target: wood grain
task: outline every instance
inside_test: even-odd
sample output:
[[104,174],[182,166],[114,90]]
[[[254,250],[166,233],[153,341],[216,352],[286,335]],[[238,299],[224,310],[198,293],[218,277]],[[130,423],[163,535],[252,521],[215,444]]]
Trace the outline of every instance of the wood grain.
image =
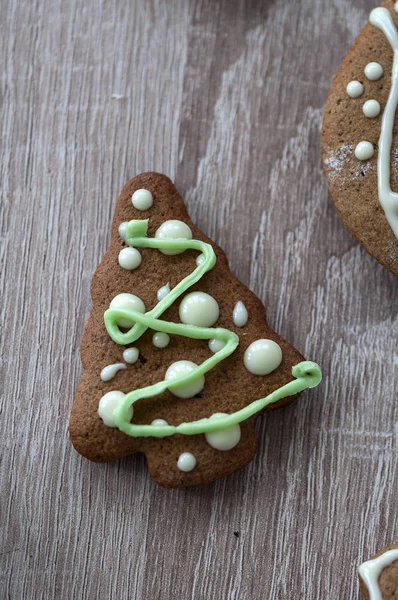
[[[6,0],[0,4],[1,116],[0,174],[1,188],[1,351],[0,597],[9,600],[224,598],[232,599],[359,598],[355,569],[362,560],[398,538],[397,461],[398,431],[397,281],[365,253],[341,225],[330,202],[319,158],[319,137],[323,105],[332,76],[374,5],[370,0],[301,0],[295,3],[253,0],[155,0],[123,2],[84,0]],[[141,456],[106,465],[91,464],[75,454],[67,436],[68,415],[81,372],[78,347],[90,308],[89,281],[107,246],[112,213],[118,192],[129,177],[146,169],[168,173],[185,197],[193,220],[227,251],[233,271],[263,299],[271,326],[324,368],[324,383],[288,409],[264,417],[257,425],[260,449],[255,461],[243,471],[203,488],[168,491],[152,484]]]

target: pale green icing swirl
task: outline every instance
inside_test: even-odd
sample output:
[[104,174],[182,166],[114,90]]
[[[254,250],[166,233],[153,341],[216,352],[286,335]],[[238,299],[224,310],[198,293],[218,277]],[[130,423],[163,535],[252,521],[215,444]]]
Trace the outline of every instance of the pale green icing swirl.
[[[181,424],[177,426],[166,425],[162,426],[134,424],[129,421],[129,408],[139,400],[156,396],[162,394],[165,390],[191,383],[209,371],[234,352],[239,343],[239,337],[233,332],[223,328],[208,328],[164,321],[159,318],[182,294],[198,281],[207,272],[212,269],[216,261],[216,256],[211,245],[199,240],[177,239],[159,239],[146,237],[148,225],[148,220],[133,220],[126,227],[126,241],[131,247],[176,250],[194,249],[203,254],[204,260],[151,310],[144,314],[130,309],[109,308],[104,315],[105,326],[111,338],[117,343],[123,345],[129,344],[139,339],[148,328],[158,331],[190,338],[207,340],[215,339],[226,343],[222,348],[186,375],[170,382],[163,380],[155,384],[127,393],[116,410],[114,418],[116,426],[126,434],[133,437],[166,437],[176,434],[193,435],[212,432],[228,428],[250,418],[270,404],[274,403],[285,397],[297,394],[305,389],[317,386],[322,379],[320,367],[315,363],[306,360],[293,367],[292,374],[295,379],[264,398],[255,401],[234,413],[212,420],[208,418]],[[128,319],[134,322],[134,326],[123,334],[116,323],[122,318]]]
[[[177,426],[166,425],[162,426],[134,424],[129,422],[128,413],[129,407],[139,400],[160,394],[170,387],[169,382],[163,381],[148,387],[128,393],[123,399],[115,414],[115,422],[118,428],[129,436],[138,437],[166,437],[178,433],[186,435],[202,434],[229,428],[251,417],[269,405],[289,396],[295,395],[306,389],[315,387],[320,383],[322,376],[320,368],[316,363],[309,361],[304,361],[292,367],[292,374],[296,379],[276,390],[266,397],[255,401],[243,408],[231,414],[215,419],[205,418],[195,421],[183,423]],[[210,361],[206,361],[190,374],[179,381],[179,383],[189,383],[199,375],[208,371],[209,367],[203,368]]]

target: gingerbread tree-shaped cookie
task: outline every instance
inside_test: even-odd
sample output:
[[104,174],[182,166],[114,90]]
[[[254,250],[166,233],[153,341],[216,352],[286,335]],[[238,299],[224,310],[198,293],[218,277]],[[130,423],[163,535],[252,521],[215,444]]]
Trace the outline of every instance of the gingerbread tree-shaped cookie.
[[70,424],[71,439],[78,452],[93,461],[105,462],[136,452],[145,453],[152,477],[163,486],[174,487],[208,482],[241,468],[255,456],[254,418],[265,411],[285,406],[303,389],[316,386],[321,378],[319,366],[307,361],[268,326],[262,305],[258,298],[231,274],[225,254],[191,222],[181,198],[168,177],[154,173],[145,173],[129,181],[119,197],[113,221],[111,243],[93,278],[92,287],[93,309],[85,330],[81,348],[84,373],[73,405]]

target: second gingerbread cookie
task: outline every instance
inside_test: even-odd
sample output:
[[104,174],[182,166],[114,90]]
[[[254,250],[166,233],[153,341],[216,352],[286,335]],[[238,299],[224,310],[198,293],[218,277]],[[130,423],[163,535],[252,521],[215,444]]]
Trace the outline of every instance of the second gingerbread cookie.
[[398,99],[398,67],[396,55],[398,51],[398,16],[394,3],[389,0],[370,13],[369,24],[364,28],[346,57],[333,81],[325,107],[322,137],[323,162],[331,195],[340,217],[346,226],[373,257],[398,277],[398,179],[397,156],[398,130],[394,123]]
[[145,173],[127,182],[116,206],[110,247],[94,276],[92,284],[93,309],[86,327],[81,347],[81,355],[84,371],[71,413],[70,434],[75,448],[85,457],[100,462],[112,460],[136,452],[145,453],[152,478],[164,486],[173,487],[208,482],[242,467],[254,457],[256,449],[254,418],[263,412],[291,404],[294,395],[319,383],[321,375],[318,365],[307,361],[268,326],[261,301],[231,274],[225,254],[194,225],[188,216],[183,201],[168,177],[154,173]]

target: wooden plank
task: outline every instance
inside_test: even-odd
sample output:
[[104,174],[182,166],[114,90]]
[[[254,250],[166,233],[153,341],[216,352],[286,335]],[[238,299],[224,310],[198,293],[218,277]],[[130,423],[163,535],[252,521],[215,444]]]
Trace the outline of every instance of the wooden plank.
[[[397,538],[397,482],[397,281],[359,248],[340,223],[329,199],[319,157],[319,136],[323,107],[332,74],[367,18],[372,2],[303,0],[299,3],[228,0],[175,0],[120,3],[67,0],[22,3],[11,0],[0,5],[1,111],[0,177],[1,181],[1,315],[3,346],[1,357],[1,541],[0,598],[12,599],[229,598],[358,598],[356,568],[361,560]],[[227,251],[233,271],[263,299],[270,323],[300,350],[323,365],[325,382],[288,409],[264,417],[257,425],[260,452],[246,470],[203,488],[167,491],[151,483],[142,457],[131,457],[114,464],[96,466],[78,457],[67,439],[67,423],[73,395],[81,374],[78,347],[90,308],[90,278],[106,247],[115,199],[125,180],[144,169],[169,173],[187,200],[190,212],[200,227]]]

